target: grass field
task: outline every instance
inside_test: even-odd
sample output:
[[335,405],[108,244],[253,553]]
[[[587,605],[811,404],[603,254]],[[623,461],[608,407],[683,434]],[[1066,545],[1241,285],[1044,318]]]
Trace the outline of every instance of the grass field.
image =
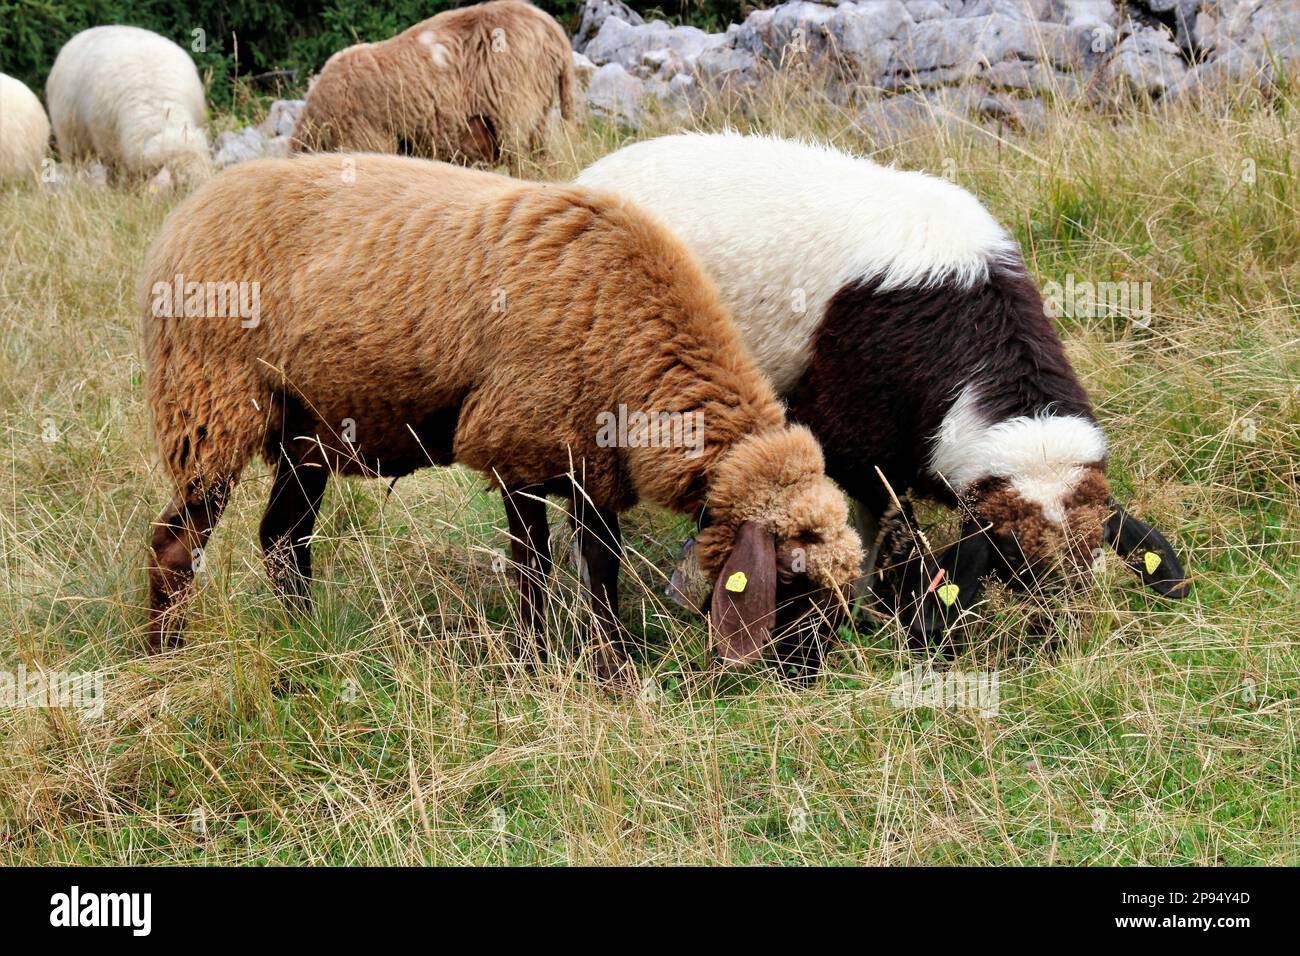
[[[569,643],[582,614],[570,568],[558,561],[552,662],[535,674],[510,668],[505,654],[514,620],[510,579],[493,567],[506,545],[503,510],[479,476],[458,469],[426,471],[396,483],[332,482],[318,530],[314,617],[293,622],[278,609],[262,570],[255,529],[270,481],[263,465],[252,469],[213,539],[184,650],[150,658],[143,653],[145,543],[168,492],[154,461],[142,393],[134,288],[143,252],[176,197],[159,201],[138,189],[4,187],[0,212],[0,670],[102,672],[103,716],[15,706],[0,710],[0,863],[336,863],[1294,864],[1300,861],[1300,137],[1300,94],[1171,110],[1138,106],[1103,115],[1058,103],[1029,134],[936,117],[889,139],[856,124],[848,111],[776,91],[756,112],[711,109],[697,121],[815,136],[883,161],[951,176],[981,197],[1018,238],[1040,283],[1150,282],[1150,314],[1067,314],[1059,320],[1113,445],[1110,473],[1120,499],[1175,540],[1195,581],[1191,598],[1174,604],[1145,591],[1113,558],[1095,582],[1032,599],[991,591],[972,648],[955,661],[927,661],[902,650],[898,624],[860,621],[811,688],[792,687],[767,670],[721,681],[708,677],[703,627],[658,598],[686,521],[642,508],[626,522],[632,552],[623,582],[624,619],[637,643],[641,696],[617,699],[580,675]],[[998,682],[994,712],[958,707],[899,707],[899,679],[929,665]],[[626,139],[592,122],[558,139],[535,175],[561,180]]]

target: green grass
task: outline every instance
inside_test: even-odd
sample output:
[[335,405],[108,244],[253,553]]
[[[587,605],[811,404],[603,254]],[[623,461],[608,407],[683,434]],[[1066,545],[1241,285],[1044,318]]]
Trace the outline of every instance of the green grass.
[[[143,401],[133,292],[142,253],[172,202],[132,189],[4,187],[0,211],[0,667],[104,672],[104,719],[53,709],[0,709],[0,863],[553,863],[1294,864],[1300,860],[1297,717],[1300,688],[1300,185],[1296,177],[1298,95],[1210,104],[1197,111],[1134,107],[1106,117],[1058,103],[1033,134],[927,122],[888,137],[860,126],[852,113],[774,84],[748,113],[714,103],[695,121],[817,137],[904,167],[954,173],[1015,232],[1039,281],[1150,281],[1154,308],[1145,327],[1125,315],[1063,316],[1061,326],[1112,442],[1111,477],[1122,499],[1176,541],[1195,580],[1192,597],[1173,604],[1142,590],[1113,559],[1098,581],[1030,598],[992,590],[970,649],[945,667],[1000,676],[998,712],[894,706],[897,674],[927,663],[902,649],[898,624],[859,622],[812,687],[795,688],[767,670],[719,680],[708,675],[702,625],[659,601],[663,578],[686,531],[684,519],[640,508],[625,523],[632,552],[622,594],[645,692],[637,699],[613,698],[581,675],[572,643],[584,616],[567,561],[558,561],[551,664],[532,674],[510,667],[505,647],[515,625],[510,581],[492,567],[506,543],[501,506],[479,477],[459,469],[426,471],[397,483],[332,482],[318,530],[315,614],[290,621],[271,597],[254,542],[269,476],[254,467],[213,540],[184,650],[154,658],[143,654],[145,540],[168,494],[154,460]],[[627,137],[591,121],[556,141],[534,175],[564,179]],[[556,552],[568,548],[567,525],[556,515]],[[642,135],[673,128],[665,117]]]

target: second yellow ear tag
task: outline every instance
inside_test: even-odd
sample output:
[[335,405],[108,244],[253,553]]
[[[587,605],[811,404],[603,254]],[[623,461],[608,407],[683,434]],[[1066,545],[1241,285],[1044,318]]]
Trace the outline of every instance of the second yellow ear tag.
[[958,585],[954,583],[948,583],[939,587],[936,592],[940,599],[946,606],[951,607],[958,597],[960,589]]
[[1144,554],[1144,566],[1148,574],[1154,574],[1159,567],[1162,561],[1162,557],[1156,552],[1149,551]]
[[725,583],[725,590],[736,593],[743,593],[747,585],[747,575],[742,571],[737,571],[728,577]]

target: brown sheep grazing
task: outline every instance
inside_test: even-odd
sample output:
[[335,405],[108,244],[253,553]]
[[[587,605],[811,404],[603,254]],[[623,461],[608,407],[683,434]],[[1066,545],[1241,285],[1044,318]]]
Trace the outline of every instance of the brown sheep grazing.
[[528,181],[391,155],[323,155],[247,163],[224,173],[172,212],[146,259],[143,287],[148,394],[159,449],[178,496],[153,529],[149,575],[150,639],[155,647],[177,643],[194,564],[247,462],[260,452],[276,472],[260,535],[269,571],[281,594],[308,597],[310,537],[329,473],[400,476],[425,465],[461,462],[486,474],[503,492],[519,577],[521,620],[535,633],[545,619],[542,588],[550,567],[544,498],[548,493],[569,497],[595,617],[594,668],[603,677],[623,673],[625,657],[617,636],[618,515],[642,499],[685,513],[709,515],[698,546],[701,567],[713,585],[713,624],[724,663],[753,661],[768,645],[807,665],[837,619],[862,554],[842,496],[824,476],[821,450],[807,430],[786,424],[782,410],[693,256],[653,218],[611,193]]
[[514,160],[541,147],[551,105],[558,98],[561,115],[567,122],[575,116],[575,75],[570,44],[561,26],[545,12],[518,0],[493,0],[487,3],[443,12],[383,42],[357,44],[333,54],[310,89],[291,142],[294,151],[359,151],[397,153],[456,162],[497,164],[503,157]]

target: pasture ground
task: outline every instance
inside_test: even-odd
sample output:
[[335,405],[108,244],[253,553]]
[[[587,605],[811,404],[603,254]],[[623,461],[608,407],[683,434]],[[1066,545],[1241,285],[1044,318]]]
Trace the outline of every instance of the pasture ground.
[[[886,162],[951,176],[978,194],[1015,233],[1039,282],[1150,282],[1150,312],[1077,309],[1059,321],[1113,444],[1110,472],[1120,498],[1176,541],[1195,580],[1191,598],[1174,604],[1142,590],[1113,557],[1098,580],[1032,599],[992,591],[970,650],[954,661],[928,661],[901,650],[897,623],[859,622],[813,687],[797,689],[766,670],[719,682],[706,678],[703,627],[660,600],[664,575],[687,529],[684,519],[643,508],[629,516],[623,616],[639,644],[640,698],[613,699],[580,675],[569,636],[583,616],[567,561],[558,562],[552,663],[533,675],[509,667],[504,650],[515,622],[509,579],[491,566],[506,544],[502,506],[474,473],[432,469],[396,483],[332,482],[317,531],[316,614],[295,623],[273,601],[256,546],[256,525],[270,482],[263,465],[249,471],[211,546],[185,649],[154,658],[143,655],[145,540],[168,495],[152,452],[142,392],[134,287],[143,252],[176,197],[158,200],[140,188],[6,186],[0,194],[0,668],[103,673],[103,717],[56,709],[0,709],[0,863],[327,863],[1294,864],[1300,860],[1300,545],[1300,95],[1293,89],[1268,102],[1250,95],[1193,108],[1128,105],[1101,112],[1051,103],[1041,128],[990,130],[937,113],[894,137],[860,126],[849,112],[775,82],[748,113],[715,103],[696,122],[819,137]],[[901,681],[929,667],[998,681],[996,708],[899,707]],[[559,180],[627,140],[626,134],[589,119],[528,171]],[[567,527],[556,513],[556,551],[567,547]],[[674,128],[658,117],[640,135]]]

